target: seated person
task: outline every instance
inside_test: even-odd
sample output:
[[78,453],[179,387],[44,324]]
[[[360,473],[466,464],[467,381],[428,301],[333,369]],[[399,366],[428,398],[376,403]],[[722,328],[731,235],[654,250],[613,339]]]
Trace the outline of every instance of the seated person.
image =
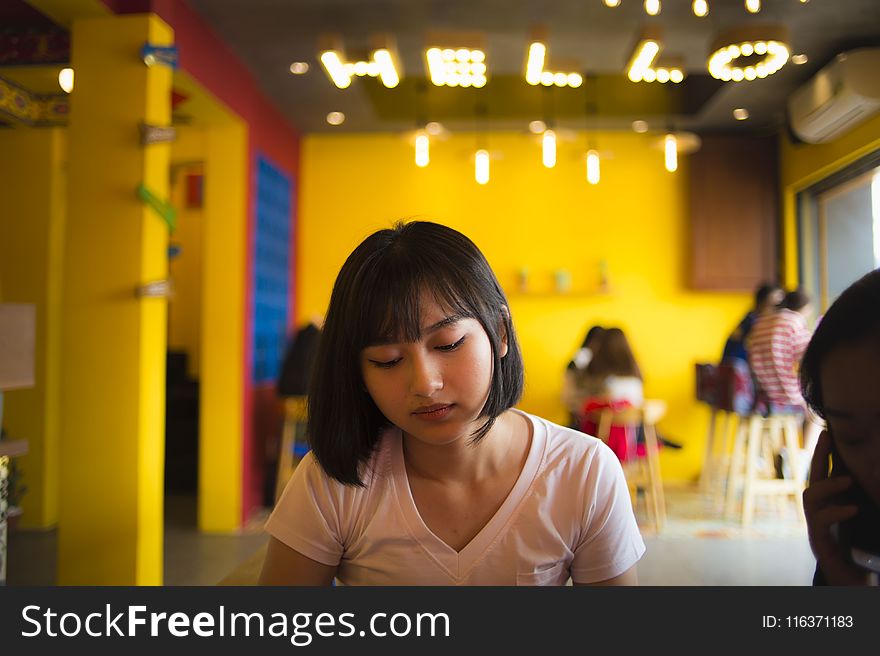
[[798,383],[798,371],[801,359],[812,334],[807,324],[807,317],[812,313],[812,303],[807,293],[801,290],[794,290],[786,295],[778,311],[761,315],[756,321],[746,341],[750,365],[758,385],[769,401],[771,413],[797,413],[806,415],[804,430],[804,448],[807,460],[811,456],[822,427],[821,421],[808,411]]
[[626,336],[620,328],[611,328],[606,330],[602,340],[602,347],[593,357],[586,369],[583,388],[591,396],[601,396],[611,401],[627,401],[638,408],[643,402],[643,384],[642,375]]
[[[628,407],[640,407],[644,399],[642,375],[626,336],[620,328],[611,328],[606,330],[603,336],[601,349],[594,355],[581,378],[581,389],[584,395],[582,410],[587,413],[607,407],[618,410]],[[630,427],[612,426],[608,438],[608,445],[617,454],[622,462],[635,457],[637,451],[637,432]],[[581,429],[584,433],[595,435],[598,427],[589,417],[581,423]]]
[[764,283],[755,291],[755,307],[747,313],[727,340],[725,344],[721,360],[722,363],[737,360],[748,362],[748,355],[746,347],[746,341],[758,317],[774,312],[783,299],[786,292],[776,284]]
[[[620,409],[628,406],[641,407],[644,401],[644,387],[641,371],[625,333],[619,328],[608,328],[603,335],[601,349],[593,356],[582,379],[581,388],[586,396],[581,410],[598,410],[605,406]],[[623,427],[612,426],[609,438],[609,445],[622,461],[642,454],[644,439],[643,427],[639,425],[630,435]],[[598,427],[590,420],[581,422],[581,431],[594,435]],[[681,445],[657,434],[659,445],[680,450]]]

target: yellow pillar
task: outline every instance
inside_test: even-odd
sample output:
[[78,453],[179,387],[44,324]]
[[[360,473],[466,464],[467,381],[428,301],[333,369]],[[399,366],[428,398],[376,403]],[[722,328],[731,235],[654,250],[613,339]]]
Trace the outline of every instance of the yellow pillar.
[[62,585],[93,584],[153,585],[162,583],[162,553],[164,394],[167,302],[161,298],[137,298],[136,287],[167,276],[168,225],[135,195],[141,182],[160,198],[168,198],[170,144],[139,145],[138,123],[169,124],[172,69],[159,65],[147,68],[139,57],[142,44],[171,45],[172,30],[154,15],[134,15],[73,21],[71,62],[75,72],[69,129],[69,196],[63,300],[64,324],[62,331],[60,509],[57,581]]
[[243,469],[244,383],[243,355],[245,326],[246,232],[247,130],[240,121],[232,120],[212,125],[206,132],[205,175],[205,222],[203,232],[201,355],[201,383],[198,518],[199,529],[206,532],[235,533],[242,527],[242,473]]
[[[240,532],[242,525],[243,478],[244,392],[247,373],[244,367],[246,316],[248,185],[250,174],[249,132],[247,123],[184,71],[177,71],[174,88],[187,95],[186,110],[202,132],[199,154],[191,157],[204,163],[204,201],[201,242],[201,314],[199,342],[200,406],[199,434],[198,529],[204,532],[229,534]],[[186,147],[182,140],[174,144],[175,151]]]
[[58,376],[61,311],[60,298],[66,184],[64,179],[66,138],[64,128],[23,128],[0,131],[0,195],[5,209],[0,213],[0,279],[5,280],[0,300],[7,302],[33,303],[36,307],[35,382],[34,387],[6,392],[3,417],[5,426],[13,439],[28,440],[28,453],[19,460],[27,491],[23,498],[22,527],[43,528],[54,525],[58,519],[58,417],[59,385]]

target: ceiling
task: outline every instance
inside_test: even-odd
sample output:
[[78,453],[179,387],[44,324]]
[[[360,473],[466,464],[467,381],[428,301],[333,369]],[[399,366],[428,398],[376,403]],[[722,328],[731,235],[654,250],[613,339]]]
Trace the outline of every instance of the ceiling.
[[[691,0],[663,0],[661,15],[648,18],[640,0],[623,0],[619,7],[609,8],[600,0],[298,0],[187,0],[249,68],[264,91],[303,132],[412,130],[420,121],[438,121],[450,129],[525,129],[531,119],[549,120],[561,128],[628,128],[634,119],[644,119],[654,128],[672,127],[700,132],[770,132],[785,124],[785,98],[839,52],[866,45],[880,45],[880,11],[877,0],[764,0],[761,13],[747,14],[742,0],[709,0],[709,16],[700,19],[692,14]],[[790,30],[792,53],[805,53],[810,60],[800,67],[789,62],[776,74],[749,82],[718,82],[705,71],[709,49],[719,31],[744,24],[782,23]],[[338,33],[351,60],[351,51],[368,48],[372,35],[389,32],[395,39],[404,71],[400,86],[388,90],[375,78],[354,78],[349,89],[336,89],[317,60],[321,35]],[[436,87],[426,80],[424,57],[427,31],[481,32],[484,36],[489,82],[483,89]],[[631,83],[624,70],[640,31],[649,23],[663,29],[664,53],[681,56],[687,76],[682,84]],[[585,75],[586,83],[579,89],[529,86],[523,79],[523,69],[531,28],[539,24],[547,29],[548,58],[572,60]],[[311,67],[306,75],[292,76],[288,67],[295,61],[306,61]],[[325,116],[332,111],[342,111],[347,118],[340,127],[329,126]],[[750,119],[738,122],[731,114],[737,106],[749,109]]]
[[[691,0],[663,0],[661,15],[648,18],[640,0],[624,0],[614,9],[598,0],[185,0],[231,48],[275,105],[302,132],[408,131],[427,121],[439,121],[449,130],[523,130],[536,118],[567,129],[627,129],[635,118],[647,121],[650,128],[716,132],[770,133],[785,125],[785,103],[787,96],[839,53],[862,46],[880,46],[880,11],[877,0],[763,0],[760,14],[747,14],[742,0],[709,0],[709,16],[700,19],[692,14]],[[790,30],[792,52],[807,54],[808,63],[798,66],[790,61],[773,76],[748,82],[720,82],[707,74],[706,62],[710,46],[720,32],[737,26],[781,23]],[[489,82],[483,89],[438,87],[427,81],[424,60],[427,32],[480,32],[487,55]],[[322,35],[339,35],[349,59],[368,47],[374,35],[392,34],[404,69],[400,86],[387,90],[376,78],[355,78],[349,88],[341,91],[331,83],[317,59]],[[640,32],[648,26],[658,26],[663,33],[664,54],[681,58],[687,76],[682,84],[631,83],[624,71]],[[549,60],[561,60],[584,75],[586,82],[579,89],[531,86],[523,79],[523,66],[533,26],[545,27]],[[32,29],[45,30],[53,24],[22,0],[3,0],[0,4],[0,34]],[[15,67],[13,62],[0,63],[0,75],[36,93],[52,93],[60,61],[49,67]],[[295,60],[310,64],[306,75],[292,75],[288,69]],[[339,110],[347,117],[341,126],[328,125],[326,115]],[[735,121],[731,111],[741,106],[749,110],[749,120]]]

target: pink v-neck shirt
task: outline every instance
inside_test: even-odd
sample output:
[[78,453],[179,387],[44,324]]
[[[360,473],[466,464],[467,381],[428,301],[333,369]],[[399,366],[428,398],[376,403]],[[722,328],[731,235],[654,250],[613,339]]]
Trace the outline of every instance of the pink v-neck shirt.
[[423,522],[411,493],[404,464],[401,431],[392,428],[384,433],[364,475],[365,488],[346,486],[327,476],[310,453],[300,462],[266,525],[266,531],[291,548],[320,563],[338,567],[337,580],[344,585],[564,585],[570,577],[576,583],[591,583],[615,577],[631,568],[646,551],[634,517],[630,497],[618,457],[598,439],[524,413],[533,426],[533,437],[524,467],[504,503],[477,535],[459,552],[438,538]]

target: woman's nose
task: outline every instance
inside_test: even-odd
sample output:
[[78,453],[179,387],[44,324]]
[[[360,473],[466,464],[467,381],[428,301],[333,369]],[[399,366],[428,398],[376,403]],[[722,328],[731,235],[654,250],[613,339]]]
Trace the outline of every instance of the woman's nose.
[[418,356],[411,359],[410,382],[410,391],[417,396],[430,396],[443,387],[443,382],[441,373],[435,363],[433,363],[430,357]]

